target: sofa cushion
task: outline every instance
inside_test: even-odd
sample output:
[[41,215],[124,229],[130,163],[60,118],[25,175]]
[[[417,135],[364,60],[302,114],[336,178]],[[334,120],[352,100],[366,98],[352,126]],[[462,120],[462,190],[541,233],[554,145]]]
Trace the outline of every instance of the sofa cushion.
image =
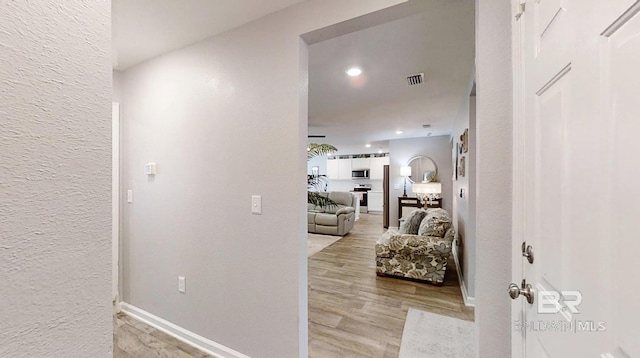
[[322,213],[317,213],[315,216],[315,221],[316,225],[335,226],[339,225],[338,224],[338,216],[334,214]]
[[451,226],[451,220],[447,212],[443,209],[429,209],[426,213],[426,215],[422,221],[419,225],[418,235],[425,236],[430,236],[443,237],[447,231]]
[[414,211],[410,213],[406,219],[401,225],[399,229],[399,234],[414,234],[412,235],[418,234],[420,224],[423,220],[427,214],[426,210],[420,209]]

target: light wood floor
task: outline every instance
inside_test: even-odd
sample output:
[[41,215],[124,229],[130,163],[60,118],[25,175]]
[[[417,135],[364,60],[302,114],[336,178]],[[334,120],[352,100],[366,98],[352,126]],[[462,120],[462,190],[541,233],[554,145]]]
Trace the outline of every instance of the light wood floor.
[[309,258],[309,357],[368,357],[397,358],[407,311],[410,307],[473,322],[474,310],[464,305],[453,260],[449,262],[443,287],[393,278],[377,277],[375,273],[375,243],[383,231],[381,215],[363,214],[351,232],[340,240]]
[[175,358],[214,358],[170,336],[124,314],[120,313],[114,319],[114,358],[148,358],[152,357]]
[[[352,231],[346,236],[309,258],[309,358],[368,357],[397,358],[406,315],[409,307],[472,321],[474,314],[473,309],[464,306],[454,264],[449,263],[444,286],[440,287],[393,278],[375,276],[375,243],[383,231],[381,216],[363,214]],[[153,357],[189,357],[208,358],[209,356],[145,324],[120,313],[114,320],[114,358]]]

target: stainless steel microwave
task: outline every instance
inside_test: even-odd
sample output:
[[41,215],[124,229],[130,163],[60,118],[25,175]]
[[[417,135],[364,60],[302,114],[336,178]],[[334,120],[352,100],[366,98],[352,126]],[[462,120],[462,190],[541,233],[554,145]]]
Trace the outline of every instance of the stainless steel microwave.
[[352,179],[369,179],[369,169],[358,169],[356,170],[352,170]]

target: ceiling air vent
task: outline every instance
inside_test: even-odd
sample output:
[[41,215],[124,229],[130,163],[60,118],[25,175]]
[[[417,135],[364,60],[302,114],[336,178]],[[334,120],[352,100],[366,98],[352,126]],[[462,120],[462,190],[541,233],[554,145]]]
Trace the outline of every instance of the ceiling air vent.
[[417,74],[411,75],[407,77],[408,85],[410,85],[410,86],[422,84],[424,81],[424,73],[421,73]]

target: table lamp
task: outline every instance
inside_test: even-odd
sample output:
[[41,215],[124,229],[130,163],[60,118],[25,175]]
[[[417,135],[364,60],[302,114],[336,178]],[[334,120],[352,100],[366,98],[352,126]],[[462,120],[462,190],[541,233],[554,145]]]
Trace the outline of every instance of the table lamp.
[[425,196],[429,201],[427,205],[431,205],[432,201],[438,198],[441,192],[441,183],[437,182],[430,182],[426,183],[417,183],[413,184],[412,190],[421,201],[424,207]]
[[404,177],[404,190],[403,197],[407,197],[406,189],[406,185],[407,177],[411,176],[412,172],[411,167],[409,166],[401,166],[400,169],[400,175]]

